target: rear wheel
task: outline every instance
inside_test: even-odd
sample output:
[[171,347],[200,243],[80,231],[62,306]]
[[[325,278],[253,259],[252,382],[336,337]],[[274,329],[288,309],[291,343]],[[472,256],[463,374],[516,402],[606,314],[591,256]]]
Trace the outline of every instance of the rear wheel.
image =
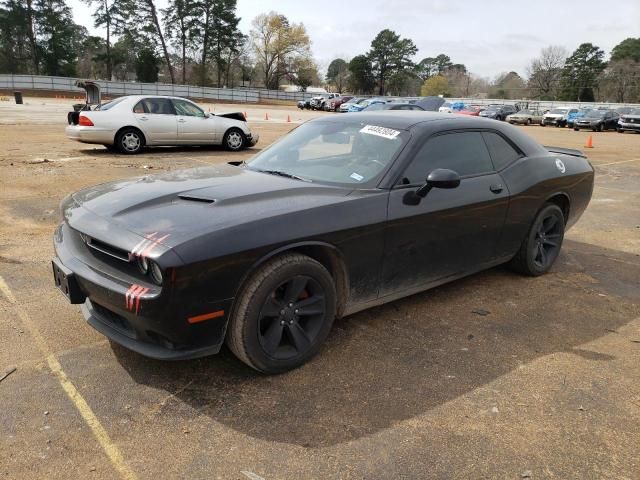
[[136,154],[141,152],[144,147],[145,141],[144,135],[140,131],[135,128],[126,128],[117,133],[115,146],[121,153],[128,154]]
[[565,221],[563,211],[555,204],[547,203],[537,215],[528,233],[519,250],[510,263],[513,268],[521,273],[531,276],[538,276],[547,272],[555,261],[560,251],[564,237]]
[[226,341],[233,353],[242,361],[256,370],[270,374],[280,373],[299,367],[317,353],[330,330],[336,313],[336,293],[332,277],[320,263],[304,255],[293,253],[280,256],[261,267],[249,280],[238,297],[229,325]]
[[245,146],[247,142],[246,136],[240,129],[236,128],[230,128],[225,134],[223,140],[223,146],[228,150],[233,151],[237,151],[242,150]]

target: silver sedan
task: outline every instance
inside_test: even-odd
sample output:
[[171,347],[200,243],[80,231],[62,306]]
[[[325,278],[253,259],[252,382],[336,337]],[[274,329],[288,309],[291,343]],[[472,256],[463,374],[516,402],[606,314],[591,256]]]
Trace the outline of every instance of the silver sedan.
[[215,115],[206,112],[195,103],[183,98],[163,96],[124,96],[101,105],[92,110],[73,112],[68,116],[69,124],[65,131],[68,138],[84,143],[101,144],[127,154],[137,154],[146,146],[195,145],[221,145],[229,150],[236,151],[255,145],[258,140],[258,134],[250,130],[243,113],[234,113]]

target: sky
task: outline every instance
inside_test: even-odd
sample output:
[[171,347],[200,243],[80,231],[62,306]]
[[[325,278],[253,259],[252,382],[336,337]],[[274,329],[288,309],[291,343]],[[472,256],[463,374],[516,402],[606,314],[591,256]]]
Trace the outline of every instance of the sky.
[[[237,15],[241,17],[240,28],[246,35],[250,32],[252,19],[258,14],[272,10],[285,15],[293,22],[302,22],[306,27],[312,42],[312,51],[321,71],[325,71],[331,60],[338,57],[346,59],[368,51],[372,40],[381,29],[389,28],[404,38],[411,38],[419,50],[414,61],[444,53],[449,55],[454,63],[464,63],[473,74],[492,79],[501,73],[513,70],[524,76],[528,64],[544,47],[552,44],[563,45],[571,53],[580,43],[591,42],[603,49],[607,55],[616,44],[628,37],[640,37],[640,0],[533,0],[529,1],[515,0],[323,0],[315,2],[307,0],[238,0]],[[75,22],[85,26],[95,33],[100,33],[93,26],[89,8],[79,0],[68,0],[73,10]],[[166,0],[155,0],[159,9],[166,6]]]

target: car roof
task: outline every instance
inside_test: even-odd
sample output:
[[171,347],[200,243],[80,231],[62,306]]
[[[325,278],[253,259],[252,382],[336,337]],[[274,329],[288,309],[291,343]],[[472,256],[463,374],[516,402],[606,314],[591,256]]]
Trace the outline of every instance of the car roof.
[[472,129],[497,131],[509,138],[529,156],[537,154],[542,154],[547,151],[535,140],[520,129],[505,122],[500,122],[482,117],[425,111],[388,110],[369,112],[365,111],[361,112],[319,117],[309,122],[345,123],[346,122],[377,126],[399,130],[410,130],[415,128],[433,131]]

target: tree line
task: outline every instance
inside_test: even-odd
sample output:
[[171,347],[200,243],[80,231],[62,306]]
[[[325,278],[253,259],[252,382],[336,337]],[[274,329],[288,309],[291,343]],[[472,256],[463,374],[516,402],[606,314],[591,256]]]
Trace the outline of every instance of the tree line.
[[71,10],[64,0],[0,0],[0,73],[70,76],[100,79],[133,80],[144,82],[158,81],[218,87],[243,85],[276,88],[284,81],[298,85],[303,89],[321,82],[311,54],[311,42],[303,24],[292,23],[283,15],[273,12],[258,15],[252,22],[252,28],[247,36],[238,29],[240,19],[236,13],[236,0],[170,0],[167,8],[158,8],[154,0],[83,0],[92,9],[94,26],[103,30],[104,36],[91,35],[86,27],[74,23]]
[[336,91],[348,91],[355,94],[404,95],[441,95],[459,97],[485,95],[491,98],[533,98],[545,100],[640,102],[640,38],[628,38],[613,48],[607,61],[603,49],[585,42],[570,54],[562,46],[547,46],[528,66],[524,77],[513,71],[503,73],[491,80],[470,73],[464,64],[456,63],[445,53],[416,60],[418,50],[414,42],[386,28],[375,36],[368,51],[349,59],[336,58],[329,64],[324,78],[320,78],[318,66],[311,53],[311,41],[303,23],[292,22],[285,16],[274,11],[256,16],[246,34],[240,31],[236,0],[170,0],[166,8],[158,8],[154,0],[83,0],[92,10],[94,26],[105,33],[101,36],[91,35],[86,27],[74,23],[71,10],[64,0],[0,0],[0,73],[33,74],[154,82],[158,81],[206,86],[227,87],[247,86],[277,89],[283,84],[293,84],[303,90],[313,85],[328,86]]
[[368,52],[355,56],[349,61],[339,58],[332,61],[327,70],[326,80],[339,91],[344,89],[357,94],[390,94],[403,96],[424,95],[440,95],[456,97],[471,97],[483,94],[488,97],[509,99],[530,98],[542,100],[640,102],[640,38],[627,38],[613,48],[609,60],[605,62],[605,51],[591,43],[583,43],[570,55],[564,47],[552,45],[542,49],[539,56],[530,61],[524,78],[514,71],[502,73],[492,80],[479,77],[469,72],[464,64],[454,63],[448,55],[443,54],[414,61],[417,49],[413,41],[400,36],[395,32],[385,29],[374,38]]

